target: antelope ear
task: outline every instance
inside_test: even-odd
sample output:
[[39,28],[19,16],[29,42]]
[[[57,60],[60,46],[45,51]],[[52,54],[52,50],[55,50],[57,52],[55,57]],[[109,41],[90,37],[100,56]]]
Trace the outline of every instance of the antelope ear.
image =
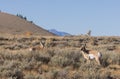
[[84,47],[80,46],[80,50],[82,50],[82,48]]
[[85,50],[86,48],[86,44],[83,44],[80,48],[80,50]]
[[80,48],[80,50],[83,50],[85,46],[83,45],[81,45]]
[[84,47],[86,47],[86,43],[85,42]]
[[86,42],[85,44],[83,44],[79,47],[81,48],[86,47]]

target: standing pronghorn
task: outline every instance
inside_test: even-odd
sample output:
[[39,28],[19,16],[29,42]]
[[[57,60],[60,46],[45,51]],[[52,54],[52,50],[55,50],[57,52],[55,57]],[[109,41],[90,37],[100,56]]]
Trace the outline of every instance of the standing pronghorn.
[[85,45],[81,47],[81,52],[85,59],[89,61],[89,60],[94,59],[95,59],[98,64],[101,65],[101,61],[100,63],[102,55],[100,52],[99,52],[95,50],[87,50],[86,47],[86,43]]
[[44,46],[42,42],[40,40],[40,45],[38,46],[30,47],[29,50],[31,51],[35,51],[44,49]]

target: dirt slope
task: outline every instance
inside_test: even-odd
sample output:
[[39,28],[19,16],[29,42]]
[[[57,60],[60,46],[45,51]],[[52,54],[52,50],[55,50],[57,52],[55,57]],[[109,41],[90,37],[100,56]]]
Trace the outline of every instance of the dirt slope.
[[43,35],[47,36],[48,35],[53,35],[53,34],[42,28],[28,21],[17,16],[2,12],[0,12],[0,33],[16,34],[22,34],[29,33]]

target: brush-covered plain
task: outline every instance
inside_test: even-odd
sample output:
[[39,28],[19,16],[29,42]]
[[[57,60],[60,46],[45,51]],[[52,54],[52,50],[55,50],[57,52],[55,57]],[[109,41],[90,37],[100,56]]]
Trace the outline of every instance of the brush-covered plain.
[[[5,35],[0,35],[0,79],[114,79],[112,78],[120,79],[120,37],[104,37],[106,36],[101,37],[83,36],[63,36],[65,37],[49,36],[25,36]],[[99,66],[93,59],[92,61],[88,63],[83,57],[80,50],[81,45],[85,44],[86,43],[88,49],[93,49],[101,52],[102,54],[101,66]],[[39,46],[39,44],[40,40],[44,43],[44,49],[33,51],[29,51],[30,46]]]

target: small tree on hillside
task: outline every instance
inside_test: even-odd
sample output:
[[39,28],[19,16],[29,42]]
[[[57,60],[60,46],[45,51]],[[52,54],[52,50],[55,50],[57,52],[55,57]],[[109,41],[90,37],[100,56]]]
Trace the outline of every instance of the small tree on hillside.
[[25,18],[23,15],[19,14],[15,15],[19,17],[22,19],[27,20],[27,19],[26,15]]

